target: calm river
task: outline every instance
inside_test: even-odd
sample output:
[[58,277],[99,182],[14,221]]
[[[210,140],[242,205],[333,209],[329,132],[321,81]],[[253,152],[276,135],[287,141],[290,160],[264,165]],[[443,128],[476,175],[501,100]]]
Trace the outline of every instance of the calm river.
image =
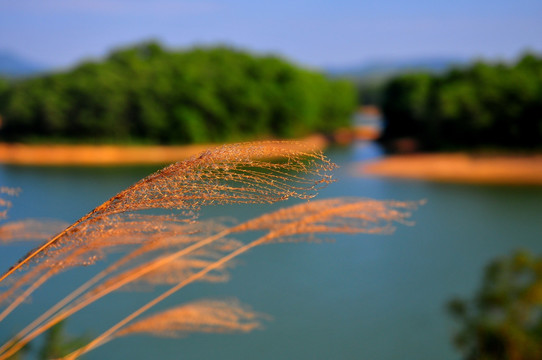
[[[165,307],[192,299],[207,298],[236,298],[256,310],[272,316],[263,329],[247,334],[225,335],[192,335],[177,340],[140,336],[118,339],[85,355],[86,359],[364,359],[372,360],[397,359],[460,359],[449,339],[456,325],[445,311],[445,303],[454,296],[470,296],[479,284],[484,266],[492,259],[520,248],[542,253],[542,188],[444,184],[410,180],[394,180],[359,176],[359,161],[380,156],[377,146],[360,143],[344,148],[330,149],[326,154],[341,167],[335,172],[338,181],[321,191],[320,197],[357,196],[379,199],[414,200],[426,199],[427,203],[414,213],[415,226],[400,226],[393,235],[335,236],[336,242],[279,244],[260,247],[243,256],[231,273],[231,280],[223,284],[194,284],[164,303]],[[0,184],[23,189],[10,212],[10,220],[33,217],[61,219],[71,223],[119,191],[155,170],[147,167],[82,168],[0,166]],[[123,309],[141,302],[147,294],[122,292],[68,320],[67,329],[70,334],[92,337],[109,325]],[[0,324],[0,339],[3,340],[39,313],[40,305],[48,304],[74,282],[82,269],[46,286],[27,304]],[[237,214],[239,218],[270,210],[267,206],[255,209],[238,206],[205,210],[204,216]],[[5,269],[29,249],[27,245],[0,248],[0,266]]]

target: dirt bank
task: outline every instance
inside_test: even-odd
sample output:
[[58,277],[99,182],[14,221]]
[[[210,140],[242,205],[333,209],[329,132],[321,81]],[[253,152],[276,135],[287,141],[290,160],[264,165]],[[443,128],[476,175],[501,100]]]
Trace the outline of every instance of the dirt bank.
[[378,161],[365,163],[361,167],[361,174],[369,176],[378,176],[402,178],[411,178],[447,182],[470,183],[503,184],[530,185],[542,185],[542,155],[514,156],[480,156],[465,154],[420,154],[416,155],[409,155],[391,156]]
[[[0,143],[0,163],[23,165],[62,165],[95,166],[148,164],[166,164],[185,159],[198,154],[207,149],[219,145],[212,145],[160,146],[127,146],[105,145],[33,145]],[[296,141],[303,146],[308,146],[318,149],[323,149],[327,144],[325,138],[316,135]]]

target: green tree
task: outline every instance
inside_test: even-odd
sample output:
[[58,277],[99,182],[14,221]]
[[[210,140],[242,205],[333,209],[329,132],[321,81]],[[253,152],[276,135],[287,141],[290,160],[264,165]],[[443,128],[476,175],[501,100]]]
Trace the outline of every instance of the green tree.
[[437,76],[426,74],[409,74],[396,77],[387,84],[384,91],[383,111],[388,124],[382,139],[386,140],[408,137],[417,139],[425,149],[474,148],[497,147],[523,149],[542,149],[542,59],[532,54],[526,54],[515,64],[477,62],[468,67],[451,70],[444,74]]
[[273,136],[286,137],[302,136],[315,131],[332,131],[347,124],[356,105],[355,92],[352,84],[328,79],[316,72],[302,69],[274,56],[258,56],[227,47],[195,48],[184,51],[166,50],[155,41],[113,51],[104,61],[83,63],[68,72],[51,74],[10,84],[0,95],[0,113],[6,121],[1,136],[5,140],[22,140],[36,138],[100,142],[108,141],[121,142],[134,140],[148,142],[173,143],[232,141]]
[[508,257],[495,260],[486,267],[482,285],[473,298],[468,300],[460,299],[455,299],[449,302],[448,309],[461,326],[454,338],[454,344],[463,354],[465,359],[490,360],[535,360],[542,359],[542,257],[534,256],[524,251],[519,251]]
[[430,96],[434,83],[434,79],[432,75],[424,73],[414,73],[401,75],[391,80],[384,89],[383,114],[388,123],[383,135],[383,139],[392,139],[404,137],[414,137],[419,138],[423,136],[422,133],[430,133],[436,137],[436,131],[427,122],[429,112],[430,100]]

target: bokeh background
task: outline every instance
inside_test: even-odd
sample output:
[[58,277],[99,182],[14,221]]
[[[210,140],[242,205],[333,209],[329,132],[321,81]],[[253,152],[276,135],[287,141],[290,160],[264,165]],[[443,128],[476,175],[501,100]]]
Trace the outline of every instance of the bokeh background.
[[[88,354],[84,358],[239,359],[542,359],[542,241],[542,159],[542,2],[533,0],[383,1],[198,1],[133,1],[0,0],[0,156],[0,185],[21,188],[6,221],[50,217],[71,223],[126,187],[163,165],[80,166],[66,165],[36,165],[48,155],[35,151],[32,165],[16,164],[13,144],[38,145],[96,145],[135,146],[209,144],[248,140],[301,138],[317,134],[330,142],[324,153],[341,167],[335,172],[339,181],[322,190],[319,197],[352,196],[427,202],[414,213],[415,226],[401,227],[387,236],[336,236],[336,243],[271,245],[250,252],[232,272],[231,280],[223,284],[196,284],[160,308],[199,297],[234,297],[273,317],[260,332],[231,335],[193,335],[179,339],[140,337],[120,339]],[[142,301],[146,295],[122,293],[72,318],[65,324],[66,337],[95,336],[110,325],[110,317]],[[39,314],[67,284],[77,284],[81,272],[68,273],[36,293],[31,301],[0,324],[0,342]],[[434,175],[434,161],[415,165],[431,174],[407,178],[368,172],[366,165],[396,158],[397,152],[418,159],[427,153],[438,155],[439,166],[462,176]],[[240,220],[273,209],[267,206],[249,208],[234,206],[205,209],[203,217],[235,214]],[[0,266],[6,269],[34,246],[28,243],[11,243],[0,250]],[[482,179],[476,169],[495,159],[501,159]],[[44,339],[39,339],[24,356],[36,359]],[[466,168],[451,161],[450,153],[463,155],[469,164]]]

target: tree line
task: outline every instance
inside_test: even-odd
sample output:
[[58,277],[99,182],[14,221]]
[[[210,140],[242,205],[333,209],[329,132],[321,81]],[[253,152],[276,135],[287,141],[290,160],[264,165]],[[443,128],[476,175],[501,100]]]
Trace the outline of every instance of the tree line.
[[398,76],[389,81],[383,91],[382,109],[386,122],[386,129],[381,140],[386,141],[402,138],[411,138],[417,141],[421,148],[427,150],[487,148],[536,149],[542,148],[542,57],[532,54],[526,54],[513,64],[477,62],[467,67],[452,69],[445,73],[438,75],[426,73],[413,73]]
[[264,137],[297,137],[313,132],[329,132],[339,127],[347,126],[356,104],[356,93],[352,85],[346,81],[330,80],[320,73],[300,68],[276,56],[258,56],[242,51],[226,47],[195,48],[182,51],[172,51],[155,42],[150,42],[113,51],[103,61],[83,63],[69,71],[55,73],[14,81],[0,80],[0,114],[2,121],[0,139],[7,141],[53,141],[183,143],[236,141]]

